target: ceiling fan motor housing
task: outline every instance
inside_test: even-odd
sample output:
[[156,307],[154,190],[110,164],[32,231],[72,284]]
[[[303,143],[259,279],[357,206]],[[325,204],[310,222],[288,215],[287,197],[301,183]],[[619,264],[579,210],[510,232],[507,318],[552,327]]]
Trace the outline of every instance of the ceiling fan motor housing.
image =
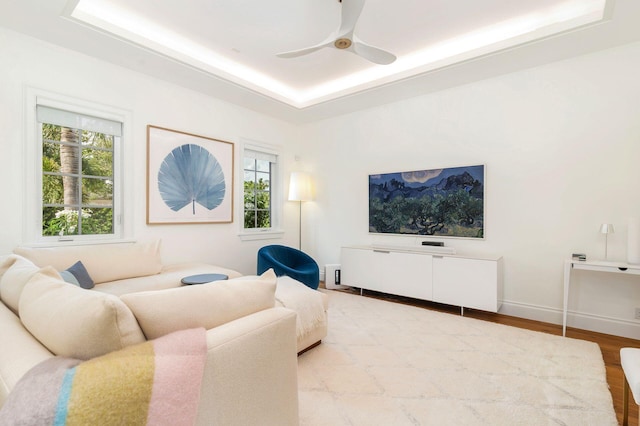
[[334,46],[339,49],[344,49],[348,48],[352,45],[352,41],[350,39],[346,38],[339,38],[341,39],[337,39],[334,43]]

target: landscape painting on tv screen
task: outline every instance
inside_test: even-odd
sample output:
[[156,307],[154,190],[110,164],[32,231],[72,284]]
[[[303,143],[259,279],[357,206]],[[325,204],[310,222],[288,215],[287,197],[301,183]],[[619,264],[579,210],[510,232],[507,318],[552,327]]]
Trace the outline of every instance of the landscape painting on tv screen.
[[484,165],[370,175],[369,180],[369,232],[374,233],[426,236],[474,238],[484,238]]

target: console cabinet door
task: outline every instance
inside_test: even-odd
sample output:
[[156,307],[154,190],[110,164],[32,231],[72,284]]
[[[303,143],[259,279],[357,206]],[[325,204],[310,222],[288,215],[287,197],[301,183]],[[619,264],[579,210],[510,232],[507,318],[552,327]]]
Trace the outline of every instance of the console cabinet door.
[[345,285],[397,295],[427,300],[431,300],[432,294],[432,256],[428,254],[397,252],[383,249],[343,247],[341,254],[341,283]]
[[341,284],[354,287],[372,290],[376,291],[385,292],[385,290],[382,286],[382,282],[379,278],[379,266],[373,263],[373,249],[343,247],[341,251]]
[[433,263],[433,300],[442,303],[494,312],[498,311],[500,303],[500,296],[499,287],[500,279],[499,262],[492,260],[434,256]]
[[432,256],[428,254],[399,252],[374,250],[374,261],[381,269],[380,276],[387,293],[425,300],[432,300]]

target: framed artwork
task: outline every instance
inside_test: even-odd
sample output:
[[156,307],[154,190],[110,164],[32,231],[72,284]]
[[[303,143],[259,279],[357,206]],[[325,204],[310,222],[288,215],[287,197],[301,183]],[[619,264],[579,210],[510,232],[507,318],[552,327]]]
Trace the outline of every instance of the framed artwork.
[[484,195],[485,169],[484,165],[470,166],[369,175],[369,233],[466,238],[484,238]]
[[147,224],[228,223],[233,222],[233,180],[234,144],[229,142],[164,128],[147,125]]

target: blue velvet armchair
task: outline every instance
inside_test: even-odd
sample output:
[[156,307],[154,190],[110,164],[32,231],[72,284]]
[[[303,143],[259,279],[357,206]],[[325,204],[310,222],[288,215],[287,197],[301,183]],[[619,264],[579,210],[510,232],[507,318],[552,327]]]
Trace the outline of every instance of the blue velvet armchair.
[[303,252],[294,248],[280,245],[269,245],[259,249],[257,256],[257,273],[261,274],[270,268],[273,268],[277,276],[281,276],[285,275],[303,283],[307,286],[313,289],[317,289],[319,285],[319,269],[318,265],[310,256]]

